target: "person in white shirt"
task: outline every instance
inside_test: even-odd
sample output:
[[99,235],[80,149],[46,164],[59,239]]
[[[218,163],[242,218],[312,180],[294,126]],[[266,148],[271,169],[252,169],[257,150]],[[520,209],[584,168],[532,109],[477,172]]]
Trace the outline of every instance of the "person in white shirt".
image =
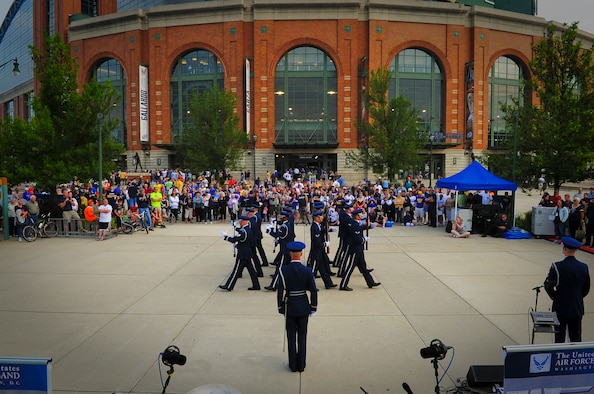
[[105,233],[108,229],[111,223],[112,214],[112,210],[113,210],[111,206],[108,202],[108,198],[103,198],[103,203],[98,207],[99,213],[99,231],[97,240],[100,241],[104,240]]

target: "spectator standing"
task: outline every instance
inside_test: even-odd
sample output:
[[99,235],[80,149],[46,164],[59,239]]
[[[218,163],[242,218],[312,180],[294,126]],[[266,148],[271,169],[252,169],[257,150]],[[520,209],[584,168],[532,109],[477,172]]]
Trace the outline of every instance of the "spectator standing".
[[104,197],[102,205],[99,206],[99,232],[97,240],[100,241],[104,241],[105,232],[108,231],[111,221],[113,208],[109,203],[107,198]]

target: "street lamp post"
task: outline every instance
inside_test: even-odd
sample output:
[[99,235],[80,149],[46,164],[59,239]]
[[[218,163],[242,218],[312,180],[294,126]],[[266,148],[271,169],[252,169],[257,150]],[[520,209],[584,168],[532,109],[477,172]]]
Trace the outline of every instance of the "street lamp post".
[[98,141],[99,142],[98,147],[99,163],[98,161],[99,179],[99,200],[102,204],[103,196],[103,185],[102,180],[103,176],[102,155],[102,122],[103,116],[102,112],[97,114],[98,124],[98,128],[99,132]]
[[256,145],[258,138],[257,134],[253,133],[252,135],[253,153],[253,167],[254,171],[253,172],[253,177],[255,183],[256,177]]
[[19,64],[16,57],[12,59],[11,59],[4,63],[0,65],[0,69],[8,64],[12,62],[13,66],[13,68],[12,72],[15,77],[19,75],[20,73]]

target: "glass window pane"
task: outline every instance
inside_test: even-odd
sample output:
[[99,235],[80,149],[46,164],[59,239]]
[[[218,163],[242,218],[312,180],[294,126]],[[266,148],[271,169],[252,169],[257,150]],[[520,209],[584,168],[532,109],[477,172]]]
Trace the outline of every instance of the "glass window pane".
[[313,47],[297,47],[285,54],[279,61],[276,68],[275,85],[275,112],[276,132],[275,143],[300,144],[333,143],[337,141],[336,127],[337,99],[337,82],[335,65],[325,52]]

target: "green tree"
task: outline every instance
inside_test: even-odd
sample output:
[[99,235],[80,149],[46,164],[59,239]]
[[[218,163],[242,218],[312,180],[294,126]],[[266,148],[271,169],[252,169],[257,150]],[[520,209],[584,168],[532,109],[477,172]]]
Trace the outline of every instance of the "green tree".
[[218,169],[220,174],[225,169],[235,169],[248,143],[248,135],[239,128],[239,116],[235,113],[236,105],[236,97],[231,93],[223,90],[215,84],[202,93],[193,95],[189,105],[189,114],[190,126],[184,130],[179,142],[175,146],[178,155],[178,159],[184,168],[188,168],[195,172],[200,172],[207,169]]
[[[81,179],[98,178],[98,114],[102,114],[106,119],[117,92],[108,84],[99,84],[94,80],[87,84],[80,94],[76,83],[77,67],[75,59],[71,57],[68,45],[64,43],[59,35],[45,37],[44,49],[30,47],[34,63],[34,71],[40,87],[33,101],[35,117],[29,122],[19,119],[10,119],[3,123],[0,135],[0,158],[1,167],[12,184],[28,181],[36,181],[38,187],[54,191],[57,184],[69,181],[76,175]],[[115,168],[114,160],[124,150],[123,145],[114,142],[109,135],[119,120],[113,119],[104,122],[101,127],[103,146],[103,167],[107,174]]]
[[75,175],[81,179],[98,178],[98,154],[99,128],[98,117],[99,113],[104,120],[101,126],[103,149],[103,166],[105,174],[115,170],[114,159],[125,150],[122,145],[113,141],[109,135],[116,126],[118,119],[107,119],[111,106],[117,97],[115,89],[109,84],[100,84],[93,80],[84,86],[82,92],[78,93],[77,76],[78,67],[75,59],[71,56],[69,47],[58,34],[53,36],[45,35],[44,48],[30,47],[33,60],[35,76],[40,85],[37,95],[33,101],[35,116],[31,123],[32,133],[35,137],[35,146],[31,147],[35,154],[33,159],[38,184],[52,189],[58,183],[68,181]]
[[411,102],[402,96],[390,99],[387,94],[392,73],[385,69],[379,69],[375,71],[371,69],[367,88],[364,95],[365,105],[369,120],[365,119],[358,127],[363,140],[357,152],[348,152],[347,154],[354,166],[366,169],[372,169],[375,173],[386,174],[389,180],[393,181],[399,170],[413,167],[420,162],[419,151],[428,137],[420,133],[417,121],[418,111],[412,106]]
[[560,32],[553,23],[545,29],[544,38],[533,45],[534,56],[529,66],[532,79],[524,81],[526,91],[535,93],[538,101],[535,106],[530,102],[521,103],[519,99],[512,105],[503,107],[509,130],[517,130],[517,134],[510,137],[504,155],[491,155],[489,162],[498,172],[514,178],[520,186],[530,189],[535,185],[543,168],[546,180],[554,184],[554,189],[558,190],[563,183],[581,181],[592,176],[592,164],[594,160],[594,73],[593,48],[583,48],[577,32],[577,22],[570,26],[564,25]]

